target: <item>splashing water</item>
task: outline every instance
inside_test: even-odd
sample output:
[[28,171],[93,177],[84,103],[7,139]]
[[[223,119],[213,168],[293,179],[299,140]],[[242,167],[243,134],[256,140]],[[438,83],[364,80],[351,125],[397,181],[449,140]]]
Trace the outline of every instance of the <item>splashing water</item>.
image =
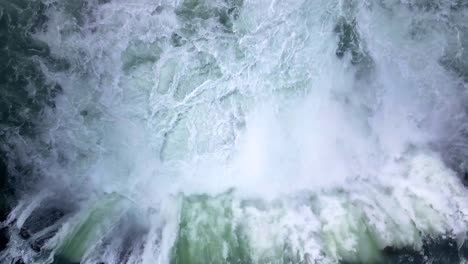
[[0,67],[1,103],[0,147],[8,175],[2,207],[14,206],[2,224],[9,241],[0,258],[3,263],[216,263],[462,263],[466,252],[464,242],[468,226],[468,192],[464,185],[466,166],[466,93],[468,77],[468,6],[464,1],[338,0],[159,0],[68,0],[17,0],[0,3],[1,58],[5,65]]

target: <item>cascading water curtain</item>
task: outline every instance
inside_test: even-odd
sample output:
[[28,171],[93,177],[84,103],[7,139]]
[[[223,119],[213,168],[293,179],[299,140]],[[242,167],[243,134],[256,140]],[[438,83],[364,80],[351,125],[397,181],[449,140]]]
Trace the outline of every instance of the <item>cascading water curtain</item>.
[[468,263],[468,150],[468,0],[34,0],[0,0],[0,264],[279,264]]

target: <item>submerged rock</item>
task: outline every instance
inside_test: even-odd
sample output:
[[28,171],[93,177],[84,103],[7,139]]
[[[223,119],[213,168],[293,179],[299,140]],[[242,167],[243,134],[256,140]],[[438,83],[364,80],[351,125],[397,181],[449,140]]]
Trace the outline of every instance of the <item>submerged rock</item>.
[[357,67],[357,77],[359,78],[363,76],[370,71],[373,67],[373,61],[368,52],[363,41],[360,37],[357,27],[357,23],[355,19],[349,21],[345,18],[341,18],[335,26],[334,31],[337,35],[339,39],[337,44],[337,48],[335,52],[336,56],[340,59],[344,58],[346,54],[349,54],[351,64]]
[[335,33],[338,34],[339,38],[338,46],[336,50],[336,55],[339,59],[343,58],[346,52],[351,51],[353,54],[353,58],[359,50],[359,37],[356,30],[356,21],[349,22],[344,19],[341,19],[334,29]]

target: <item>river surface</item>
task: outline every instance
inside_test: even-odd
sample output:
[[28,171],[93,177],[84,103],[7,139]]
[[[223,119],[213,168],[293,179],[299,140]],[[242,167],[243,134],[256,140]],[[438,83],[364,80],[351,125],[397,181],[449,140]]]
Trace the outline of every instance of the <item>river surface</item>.
[[468,245],[464,243],[468,229],[468,99],[468,1],[462,0],[25,0],[0,0],[0,149],[3,174],[0,209],[7,210],[1,226],[8,243],[0,255],[0,263],[68,264],[81,263],[203,264],[422,263],[467,263]]

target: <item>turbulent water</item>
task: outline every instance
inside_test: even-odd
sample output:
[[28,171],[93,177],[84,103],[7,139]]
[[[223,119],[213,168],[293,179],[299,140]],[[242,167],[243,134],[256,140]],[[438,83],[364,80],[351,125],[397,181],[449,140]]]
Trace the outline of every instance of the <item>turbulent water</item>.
[[245,264],[250,263],[466,263],[468,222],[468,58],[468,2],[464,0],[65,0],[0,0],[0,222],[0,263],[95,263]]

